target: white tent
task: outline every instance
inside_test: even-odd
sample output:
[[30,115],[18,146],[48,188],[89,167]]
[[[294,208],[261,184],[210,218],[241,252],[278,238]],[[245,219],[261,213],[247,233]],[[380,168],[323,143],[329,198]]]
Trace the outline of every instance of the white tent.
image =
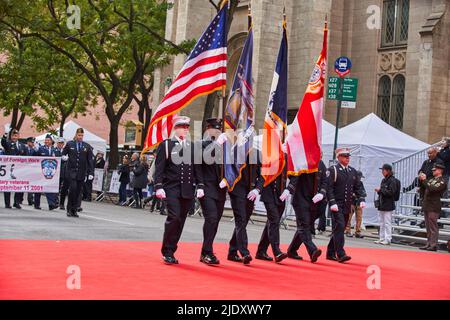
[[[373,206],[374,190],[380,183],[382,179],[381,171],[378,169],[385,163],[391,163],[415,152],[426,149],[429,145],[402,132],[394,128],[379,118],[375,114],[371,113],[365,117],[339,130],[338,137],[338,147],[349,147],[352,151],[352,155],[350,165],[363,172],[365,177],[363,181],[367,194],[366,200],[368,208],[364,211],[363,222],[366,224],[378,224],[376,209]],[[324,162],[328,165],[333,155],[334,133],[323,137]]]
[[[94,151],[94,155],[99,151],[106,153],[106,149],[107,145],[105,140],[89,131],[84,128],[84,141],[88,143],[93,147]],[[66,142],[73,139],[75,135],[76,131],[80,126],[76,122],[72,121],[68,121],[64,126],[63,136]],[[47,134],[44,134],[36,137],[36,142],[43,143]],[[58,130],[58,137],[59,135],[59,128]]]

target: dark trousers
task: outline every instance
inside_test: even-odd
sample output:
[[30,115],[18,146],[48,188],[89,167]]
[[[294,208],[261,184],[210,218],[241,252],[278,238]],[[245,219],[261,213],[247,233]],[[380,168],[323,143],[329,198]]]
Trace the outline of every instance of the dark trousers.
[[83,180],[78,180],[74,179],[70,181],[69,191],[68,195],[67,212],[76,212],[81,203],[82,191],[83,186],[84,182]]
[[29,205],[33,205],[34,203],[34,194],[32,193],[27,193],[27,201]]
[[264,253],[268,251],[267,250],[270,243],[274,256],[278,256],[281,252],[280,247],[280,234],[279,230],[280,222],[282,216],[285,208],[285,204],[283,201],[281,204],[277,205],[273,203],[264,203],[266,209],[267,215],[267,221],[260,240],[258,247],[258,252]]
[[312,256],[312,253],[318,249],[312,240],[311,227],[311,220],[312,216],[310,208],[298,206],[292,206],[295,212],[296,218],[297,229],[292,241],[287,251],[295,254],[303,242],[306,247],[308,254]]
[[70,185],[70,180],[68,179],[64,179],[60,180],[60,200],[59,202],[60,206],[64,206],[66,197],[67,197],[68,192]]
[[223,214],[225,200],[217,200],[206,196],[200,199],[200,203],[202,210],[204,218],[203,233],[203,238],[202,255],[213,254],[213,244],[218,228],[220,220]]
[[346,255],[344,248],[345,241],[344,232],[349,219],[349,214],[344,214],[343,208],[339,208],[339,212],[331,212],[332,226],[332,234],[328,245],[327,252],[327,256],[335,256],[342,257]]
[[191,207],[193,199],[173,198],[166,198],[166,204],[168,215],[165,223],[162,247],[161,251],[164,256],[172,256],[176,252],[179,239],[180,239],[185,222],[188,212]]
[[229,255],[235,255],[239,251],[243,257],[250,254],[248,248],[248,238],[246,228],[247,225],[254,208],[254,202],[249,200],[245,198],[238,197],[230,194],[230,199],[234,217],[235,226],[233,234],[231,239],[229,243]]
[[317,204],[316,215],[312,223],[314,229],[314,224],[317,219],[319,219],[319,221],[317,229],[319,231],[325,231],[326,229],[326,214],[327,202],[325,201],[321,201]]
[[119,192],[119,203],[122,203],[127,201],[127,193],[126,186],[127,188],[127,183],[123,182],[120,183]]
[[[56,206],[58,198],[56,193],[45,193],[46,198],[49,206]],[[41,199],[41,193],[35,193],[34,196],[34,206],[36,207],[40,207]]]
[[93,180],[87,180],[83,185],[83,192],[82,199],[85,201],[91,201],[92,199],[92,187]]
[[137,207],[141,207],[141,201],[143,198],[142,188],[133,188],[133,195],[135,202],[135,206]]
[[[11,205],[10,201],[11,197],[11,192],[4,192],[4,199],[5,205],[6,207],[10,207]],[[14,193],[14,204],[20,204],[21,200],[22,198],[23,200],[23,193]]]

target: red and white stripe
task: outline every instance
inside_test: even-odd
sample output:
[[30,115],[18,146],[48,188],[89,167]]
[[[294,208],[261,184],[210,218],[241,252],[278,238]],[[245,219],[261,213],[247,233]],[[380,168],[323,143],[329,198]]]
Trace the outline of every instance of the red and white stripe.
[[175,114],[191,102],[197,97],[201,96],[220,89],[226,85],[227,47],[220,48],[206,51],[194,58],[186,62],[153,115],[149,128],[149,132],[146,143],[146,147],[151,147],[156,145],[169,137],[172,126],[172,119]]

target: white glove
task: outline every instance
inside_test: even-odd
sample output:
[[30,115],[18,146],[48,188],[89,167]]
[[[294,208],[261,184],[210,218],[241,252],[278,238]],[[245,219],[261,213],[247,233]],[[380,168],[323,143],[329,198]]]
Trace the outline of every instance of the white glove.
[[221,189],[225,188],[227,186],[226,181],[224,178],[220,183],[219,186]]
[[359,205],[361,209],[364,209],[366,207],[366,203],[364,202],[360,202],[360,205]]
[[289,190],[287,189],[285,189],[279,198],[280,200],[284,202],[288,197],[290,194]]
[[334,212],[338,212],[339,210],[338,206],[335,204],[331,206],[330,209],[330,210]]
[[323,200],[324,196],[323,194],[319,193],[315,195],[312,200],[314,202],[312,203],[317,203]]
[[247,197],[247,199],[251,201],[255,201],[255,200],[259,194],[259,191],[256,189],[254,189],[250,191]]
[[196,193],[196,197],[200,199],[200,198],[204,197],[205,193],[204,195],[204,190],[202,189],[197,189]]
[[165,189],[158,189],[156,192],[156,197],[159,199],[164,199],[166,198],[166,194],[164,190]]
[[222,145],[227,141],[227,134],[225,133],[221,133],[223,134],[220,134],[216,140],[217,144]]
[[64,155],[61,157],[62,161],[67,161],[68,159],[68,155]]
[[94,176],[93,175],[89,175],[88,178],[88,180],[93,180],[94,178]]

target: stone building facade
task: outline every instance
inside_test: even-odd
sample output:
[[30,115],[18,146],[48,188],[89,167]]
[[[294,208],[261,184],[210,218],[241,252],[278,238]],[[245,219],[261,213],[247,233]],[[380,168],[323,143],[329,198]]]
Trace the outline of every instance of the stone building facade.
[[[285,6],[288,23],[289,57],[289,78],[288,97],[290,122],[294,117],[302,98],[315,61],[321,50],[324,20],[328,15],[329,27],[329,49],[328,53],[329,75],[334,75],[334,62],[337,57],[344,55],[352,58],[353,66],[350,76],[359,79],[358,97],[355,109],[343,109],[340,126],[353,122],[372,112],[395,127],[421,140],[431,143],[438,141],[442,136],[450,136],[450,0],[245,0],[241,0],[230,31],[228,48],[229,64],[228,78],[230,84],[247,34],[247,6],[251,3],[254,32],[254,50],[253,71],[257,129],[262,126],[282,31],[281,23],[283,8]],[[198,38],[217,11],[208,0],[171,0],[174,5],[167,13],[166,37],[177,44],[186,39]],[[154,103],[161,101],[168,85],[182,66],[186,57],[180,54],[173,59],[173,63],[156,72],[153,99]],[[196,120],[202,120],[205,98],[200,98],[181,112]],[[335,124],[336,112],[336,101],[326,101],[324,118]],[[218,106],[215,111],[218,115]]]

